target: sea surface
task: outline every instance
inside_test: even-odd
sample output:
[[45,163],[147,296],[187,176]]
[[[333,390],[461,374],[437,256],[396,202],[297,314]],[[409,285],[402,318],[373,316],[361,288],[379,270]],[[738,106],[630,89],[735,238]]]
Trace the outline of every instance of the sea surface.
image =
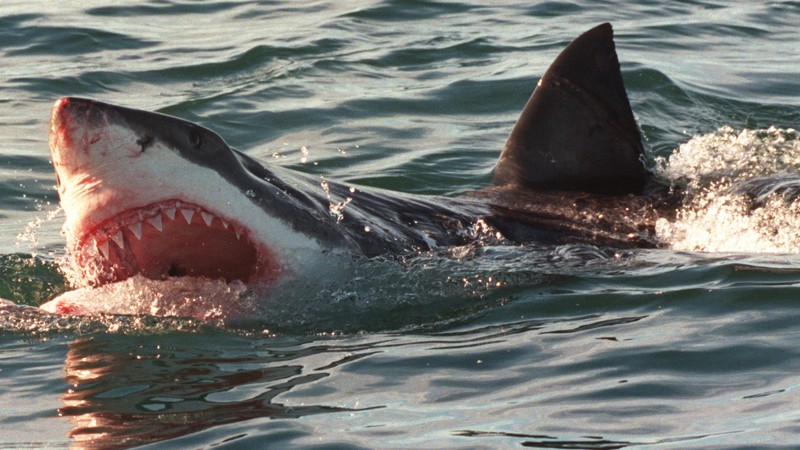
[[[798,448],[800,441],[800,206],[771,196],[755,207],[737,203],[735,186],[755,177],[800,175],[800,41],[800,1],[727,2],[723,1],[359,1],[81,1],[4,0],[0,6],[0,296],[9,301],[0,303],[0,448],[446,448],[675,449],[698,448]],[[199,322],[195,319],[120,315],[59,318],[34,308],[71,288],[62,269],[66,256],[47,138],[50,107],[61,95],[81,96],[176,115],[215,130],[233,146],[266,162],[349,183],[412,193],[454,196],[486,185],[502,145],[540,76],[562,48],[581,33],[602,22],[612,22],[624,79],[652,167],[662,179],[694,192],[675,220],[658,224],[662,250],[622,250],[589,246],[508,246],[489,242],[399,258],[350,261],[316,282],[299,283],[264,300],[259,316],[247,322]],[[107,301],[138,301],[136,285],[106,295]]]

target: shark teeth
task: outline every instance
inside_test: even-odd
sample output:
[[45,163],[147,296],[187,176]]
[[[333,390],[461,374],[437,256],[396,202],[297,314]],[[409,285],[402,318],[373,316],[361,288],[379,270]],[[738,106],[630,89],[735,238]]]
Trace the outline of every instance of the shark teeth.
[[112,236],[111,235],[111,240],[121,249],[125,248],[123,235],[122,230],[118,230],[117,233]]
[[[161,233],[165,231],[164,216],[171,221],[167,223],[170,227],[183,225],[172,225],[171,222],[176,220],[178,211],[187,225],[198,226],[199,222],[192,222],[197,215],[207,227],[225,230],[234,234],[237,240],[241,240],[243,236],[247,236],[246,230],[235,223],[231,223],[211,212],[207,211],[196,205],[176,201],[172,202],[166,202],[138,209],[121,215],[98,228],[90,237],[90,241],[103,258],[111,258],[110,242],[114,243],[118,249],[124,250],[137,242],[147,240],[147,236],[151,235],[153,229]],[[143,229],[146,221],[152,229]]]
[[211,226],[212,221],[214,217],[215,216],[211,214],[206,212],[200,212],[200,215],[203,220],[207,226]]
[[142,236],[142,222],[138,222],[128,226],[128,228],[131,232],[137,239],[137,240],[141,240]]
[[159,231],[163,231],[163,226],[162,219],[160,215],[159,215],[146,219],[148,223],[152,225],[155,229]]
[[103,257],[108,258],[110,253],[108,241],[107,240],[101,243],[96,243],[97,248]]
[[181,208],[180,211],[182,215],[186,221],[187,224],[190,224],[193,216],[195,213],[195,211],[191,209],[187,209]]
[[177,209],[175,208],[167,208],[163,210],[164,213],[169,219],[174,221],[176,216],[176,213]]

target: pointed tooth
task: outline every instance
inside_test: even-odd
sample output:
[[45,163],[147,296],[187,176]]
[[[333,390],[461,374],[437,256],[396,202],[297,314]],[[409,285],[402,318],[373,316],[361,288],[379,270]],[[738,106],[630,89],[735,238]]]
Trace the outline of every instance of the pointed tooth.
[[142,236],[142,224],[141,222],[137,222],[128,226],[128,228],[131,232],[136,238],[137,240],[141,240]]
[[98,250],[101,254],[103,257],[108,258],[110,253],[109,252],[109,245],[107,240],[100,244],[96,244]]
[[224,229],[227,230],[229,228],[229,224],[225,221],[221,219],[220,220],[220,221]]
[[125,248],[123,235],[122,230],[118,230],[116,234],[114,234],[111,238],[121,250]]
[[170,220],[175,220],[176,213],[177,209],[175,208],[166,208],[168,209],[164,209],[163,212]]
[[202,218],[206,225],[210,227],[212,221],[214,217],[215,216],[211,214],[206,212],[200,212],[200,214]]
[[155,216],[147,219],[147,222],[152,225],[155,229],[159,231],[163,231],[163,226],[162,219],[160,215]]
[[239,240],[241,236],[241,231],[237,229],[234,229],[237,240]]
[[181,214],[182,214],[185,219],[187,224],[190,224],[195,211],[190,209],[180,209]]

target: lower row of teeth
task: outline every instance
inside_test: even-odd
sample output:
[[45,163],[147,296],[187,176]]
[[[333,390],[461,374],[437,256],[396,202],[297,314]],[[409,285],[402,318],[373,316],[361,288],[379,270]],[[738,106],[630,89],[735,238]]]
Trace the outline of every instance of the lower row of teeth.
[[[132,224],[125,226],[137,240],[141,240],[143,223],[146,222],[159,232],[163,231],[163,223],[162,214],[171,220],[175,220],[179,211],[186,224],[191,224],[193,217],[198,211],[181,206],[180,202],[176,202],[175,207],[155,207],[141,214],[141,220]],[[114,234],[109,233],[109,237],[105,240],[101,240],[95,237],[95,245],[102,255],[107,258],[109,255],[109,241],[113,241],[120,249],[125,249],[125,242],[122,229],[118,229]],[[226,221],[207,212],[199,210],[199,215],[205,224],[210,227],[214,219],[219,220],[225,230],[231,227]],[[235,228],[233,229],[237,239],[241,238],[241,231]]]

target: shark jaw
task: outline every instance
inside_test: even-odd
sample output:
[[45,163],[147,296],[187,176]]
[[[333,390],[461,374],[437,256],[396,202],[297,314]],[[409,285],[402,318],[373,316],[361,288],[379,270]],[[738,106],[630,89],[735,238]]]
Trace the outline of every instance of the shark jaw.
[[262,281],[279,276],[282,269],[268,248],[257,246],[250,238],[246,229],[238,225],[232,225],[220,216],[201,207],[174,199],[127,210],[107,219],[92,229],[86,230],[81,236],[70,239],[73,256],[84,277],[95,282],[90,284],[119,281],[138,273],[153,280],[170,277],[189,276],[248,281],[258,279]]
[[302,262],[292,256],[294,251],[319,254],[319,242],[293,230],[291,226],[260,208],[251,194],[219,172],[213,164],[203,164],[203,159],[226,162],[235,168],[236,160],[232,150],[214,133],[185,121],[167,116],[160,117],[158,126],[138,123],[135,112],[87,100],[64,98],[55,103],[51,118],[50,141],[52,159],[56,170],[60,199],[66,215],[64,231],[77,285],[95,287],[140,275],[152,279],[189,276],[266,285],[302,268]]

